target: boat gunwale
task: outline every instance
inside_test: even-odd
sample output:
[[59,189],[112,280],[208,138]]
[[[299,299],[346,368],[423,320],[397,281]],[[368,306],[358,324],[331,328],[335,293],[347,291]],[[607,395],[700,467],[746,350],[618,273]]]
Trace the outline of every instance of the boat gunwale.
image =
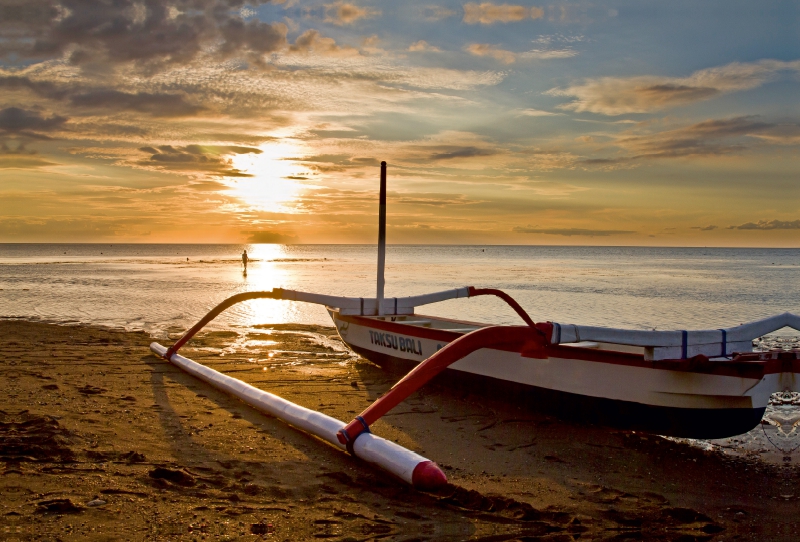
[[[786,360],[774,364],[771,359],[745,360],[738,360],[736,356],[729,359],[702,359],[645,360],[643,354],[554,344],[546,345],[547,358],[564,359],[576,359],[589,362],[628,366],[638,368],[704,375],[744,378],[757,381],[763,378],[766,374],[781,373]],[[414,336],[425,339],[448,342],[463,336],[463,332],[405,324],[401,321],[381,320],[374,316],[343,315],[334,309],[329,309],[339,320],[379,330]],[[485,324],[415,314],[410,316],[485,327],[490,327]],[[510,347],[493,347],[494,350],[519,353],[522,358],[535,359],[542,353],[525,353]],[[796,360],[798,372],[800,372],[800,360]]]

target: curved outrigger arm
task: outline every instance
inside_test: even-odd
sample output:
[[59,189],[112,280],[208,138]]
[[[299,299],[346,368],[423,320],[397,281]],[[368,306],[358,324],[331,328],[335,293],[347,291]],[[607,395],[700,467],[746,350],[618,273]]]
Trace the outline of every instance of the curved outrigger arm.
[[[268,291],[247,292],[231,296],[216,306],[172,345],[163,356],[168,359],[206,325],[221,313],[235,304],[254,299],[273,299],[305,302],[338,309],[341,315],[355,315],[374,316],[379,314],[378,300],[374,298],[366,298],[333,296],[278,288]],[[452,299],[491,295],[501,298],[512,307],[529,326],[534,326],[533,321],[517,302],[506,293],[496,289],[477,289],[470,286],[460,288],[416,296],[384,298],[382,302],[384,316],[403,315],[413,315],[415,307]]]

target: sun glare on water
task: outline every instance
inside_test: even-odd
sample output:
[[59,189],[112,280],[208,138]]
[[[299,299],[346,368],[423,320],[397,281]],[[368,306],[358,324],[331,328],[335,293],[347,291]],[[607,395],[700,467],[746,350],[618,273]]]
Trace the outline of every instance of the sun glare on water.
[[[248,244],[246,249],[250,258],[247,273],[242,276],[246,291],[268,291],[279,288],[306,290],[303,283],[309,268],[298,264],[296,257],[286,246],[274,244]],[[235,324],[246,326],[265,324],[300,322],[329,322],[324,308],[316,305],[281,300],[257,299],[238,304],[233,314]]]
[[261,146],[262,154],[238,154],[231,159],[233,167],[253,177],[238,177],[228,178],[226,182],[230,189],[228,194],[239,199],[246,207],[261,211],[274,212],[293,212],[292,203],[298,196],[302,188],[301,181],[308,176],[308,171],[285,157],[297,156],[298,150],[294,146],[284,143],[272,143]]

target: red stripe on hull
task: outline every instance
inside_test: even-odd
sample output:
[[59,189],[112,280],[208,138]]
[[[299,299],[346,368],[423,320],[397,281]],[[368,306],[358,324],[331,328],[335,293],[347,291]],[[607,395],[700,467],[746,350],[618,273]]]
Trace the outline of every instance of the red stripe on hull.
[[[536,352],[535,356],[545,355],[550,358],[575,359],[593,362],[644,368],[656,370],[664,370],[755,379],[760,379],[767,374],[786,372],[800,373],[800,362],[795,352],[786,352],[792,359],[770,359],[773,353],[750,353],[737,356],[730,360],[709,360],[702,356],[687,359],[650,361],[644,359],[643,355],[621,352],[591,349],[560,345],[548,345],[542,350]],[[365,327],[414,337],[442,342],[451,342],[465,333],[416,326],[359,316],[347,316],[336,314],[337,319]],[[517,350],[508,348],[493,348],[501,351],[514,352]],[[451,322],[439,317],[431,319]],[[523,353],[519,353],[523,357],[534,357]],[[432,318],[419,315],[415,316],[419,318]],[[786,367],[792,367],[787,372]]]

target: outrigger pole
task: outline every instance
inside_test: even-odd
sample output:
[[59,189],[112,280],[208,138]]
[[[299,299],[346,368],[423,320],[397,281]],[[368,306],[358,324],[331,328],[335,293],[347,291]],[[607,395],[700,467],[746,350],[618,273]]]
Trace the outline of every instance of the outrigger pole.
[[169,349],[155,342],[150,345],[151,351],[188,373],[220,390],[236,397],[256,409],[273,416],[301,430],[319,438],[368,462],[375,464],[406,482],[421,490],[434,490],[447,485],[447,479],[443,471],[433,462],[399,445],[370,433],[362,434],[350,446],[339,443],[337,434],[345,428],[345,423],[322,413],[308,409],[195,362],[176,353],[169,354]]

